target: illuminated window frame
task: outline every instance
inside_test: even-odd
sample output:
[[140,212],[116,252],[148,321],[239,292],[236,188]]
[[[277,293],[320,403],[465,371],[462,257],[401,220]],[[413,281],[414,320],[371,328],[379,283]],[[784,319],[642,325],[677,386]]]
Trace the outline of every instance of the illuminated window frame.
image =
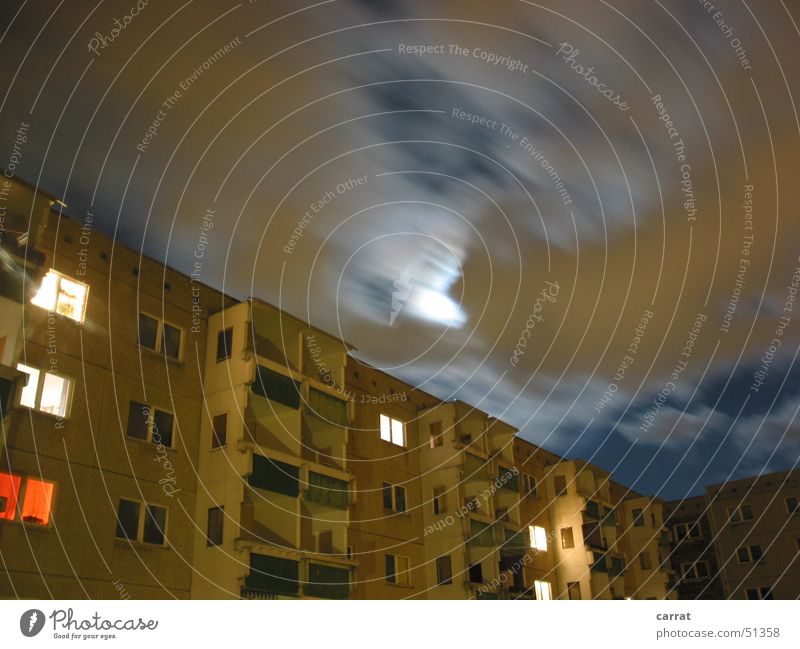
[[[19,405],[45,414],[64,419],[69,417],[73,388],[73,379],[58,372],[49,372],[34,366],[18,363],[16,369],[28,375],[28,383],[20,392]],[[61,392],[64,407],[55,412],[48,406],[43,406],[42,402],[46,384],[49,377],[62,380],[62,386],[66,385],[66,395],[63,388]]]
[[[43,278],[35,296],[31,299],[31,303],[36,306],[69,318],[79,323],[83,323],[85,319],[86,308],[88,301],[89,285],[74,279],[51,268]],[[69,292],[69,284],[73,285],[73,295]],[[77,294],[74,289],[78,289]]]
[[539,551],[546,552],[548,547],[547,531],[544,527],[533,525],[529,525],[529,542],[530,548]]
[[549,581],[545,581],[535,580],[534,583],[534,589],[537,600],[547,601],[553,599],[552,594],[552,587]]
[[[8,482],[12,490],[12,500],[4,497],[3,508],[0,512],[0,521],[20,522],[27,525],[45,528],[51,527],[56,493],[56,483],[51,480],[30,476],[23,476],[4,472],[0,472],[0,478],[3,478],[3,483]],[[45,490],[44,496],[46,508],[46,519],[39,518],[34,521],[32,515],[35,504],[32,500],[34,496],[34,485],[42,485],[50,488]],[[21,509],[18,503],[22,503]]]
[[401,421],[390,417],[384,414],[380,414],[380,436],[382,440],[401,447],[406,447],[406,441],[405,424]]

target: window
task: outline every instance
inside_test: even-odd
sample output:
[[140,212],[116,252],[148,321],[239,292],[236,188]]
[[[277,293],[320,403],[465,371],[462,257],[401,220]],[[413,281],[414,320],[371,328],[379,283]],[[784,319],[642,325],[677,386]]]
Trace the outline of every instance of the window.
[[788,497],[785,499],[786,511],[791,515],[796,514],[800,514],[800,500],[796,497]]
[[732,523],[738,523],[752,520],[753,516],[751,506],[746,504],[738,505],[740,506],[728,508],[729,522]]
[[547,533],[544,527],[538,526],[529,526],[529,539],[531,548],[541,551],[547,551]]
[[744,564],[759,561],[763,556],[763,552],[760,545],[753,545],[749,546],[741,546],[737,551],[737,559],[739,563]]
[[88,285],[71,279],[51,269],[46,274],[36,294],[30,302],[37,306],[70,318],[80,323],[84,322],[88,291]]
[[673,534],[676,544],[685,538],[701,538],[701,532],[699,521],[693,524],[689,523],[676,524],[673,528]]
[[468,572],[469,578],[470,583],[483,583],[482,566],[479,562],[469,566]]
[[438,585],[445,585],[452,584],[452,573],[451,560],[450,556],[444,556],[436,559],[436,567],[437,581]]
[[552,591],[550,582],[546,581],[542,581],[536,580],[534,583],[534,588],[537,601],[538,600],[552,600]]
[[227,438],[227,413],[220,413],[222,414],[215,415],[212,420],[212,448],[220,448],[226,446]]
[[561,543],[563,549],[567,549],[574,548],[574,540],[573,531],[571,527],[570,527],[560,529],[561,537]]
[[118,507],[116,537],[136,541],[157,545],[163,545],[165,536],[167,509],[159,506],[147,504],[143,508],[141,502],[124,499],[120,499]]
[[386,554],[385,556],[386,582],[401,585],[410,585],[410,562],[408,557]]
[[55,373],[42,370],[19,363],[16,368],[28,375],[27,383],[21,392],[20,405],[34,410],[64,418],[68,413],[71,394],[72,379]]
[[580,583],[578,582],[567,582],[568,598],[571,600],[580,600],[581,596]]
[[641,508],[632,509],[633,523],[635,527],[640,527],[644,526],[644,522],[643,511]]
[[433,489],[433,497],[432,501],[433,507],[433,512],[436,516],[445,512],[446,512],[446,495],[444,487],[438,487]]
[[208,510],[207,533],[207,546],[214,546],[222,544],[223,540],[223,532],[224,508],[220,506],[218,507],[213,507]]
[[639,556],[640,568],[643,570],[647,570],[651,569],[651,560],[649,552],[645,550]]
[[533,475],[527,474],[523,474],[523,486],[525,495],[536,497],[537,495],[537,483],[536,479]]
[[384,508],[390,510],[398,512],[406,512],[406,492],[405,487],[383,483],[383,489],[382,487]]
[[221,362],[231,357],[231,353],[233,333],[233,328],[227,328],[219,332],[217,337],[216,360],[217,363]]
[[698,561],[693,563],[689,562],[681,564],[681,572],[685,580],[690,580],[707,578],[710,573],[708,563],[705,561]]
[[166,412],[135,401],[131,401],[129,407],[127,435],[134,438],[162,445],[166,447],[172,447],[174,417],[172,413]]
[[444,442],[443,435],[443,428],[441,420],[436,422],[432,422],[429,426],[430,448],[442,447]]
[[140,312],[139,317],[138,340],[139,345],[153,351],[159,351],[172,359],[181,359],[182,329],[176,326]]
[[761,587],[757,588],[750,588],[746,590],[746,595],[748,600],[770,600],[774,599],[771,587]]
[[556,496],[561,496],[567,494],[567,485],[565,476],[554,476],[553,481],[554,491]]
[[380,435],[382,440],[386,441],[399,446],[405,447],[405,430],[403,422],[389,417],[386,415],[380,414]]
[[21,506],[19,510],[19,520],[25,523],[41,526],[48,526],[51,518],[53,495],[55,486],[53,482],[31,478],[27,478],[6,473],[0,473],[0,520],[17,520],[18,504],[21,500]]

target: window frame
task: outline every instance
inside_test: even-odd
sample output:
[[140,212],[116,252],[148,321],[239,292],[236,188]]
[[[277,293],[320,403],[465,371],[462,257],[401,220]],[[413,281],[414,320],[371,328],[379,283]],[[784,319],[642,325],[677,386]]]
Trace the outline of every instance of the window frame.
[[446,487],[434,487],[432,490],[432,508],[433,514],[438,516],[447,512],[446,491],[447,491]]
[[[176,440],[176,424],[177,418],[174,412],[155,406],[151,403],[146,403],[129,398],[128,421],[126,424],[126,438],[149,444],[159,444],[169,449],[174,449]],[[132,404],[137,404],[148,409],[146,437],[144,439],[129,434],[131,410]],[[153,441],[153,433],[156,428],[155,423],[155,412],[158,411],[172,417],[172,428],[170,432],[170,444],[165,444],[162,439],[159,441]],[[143,416],[145,413],[139,413]]]
[[[71,409],[74,390],[74,379],[67,375],[57,371],[49,371],[44,368],[20,362],[15,366],[18,371],[25,373],[30,379],[32,375],[22,368],[28,368],[37,372],[36,385],[36,389],[34,395],[34,406],[27,405],[22,402],[24,388],[28,387],[27,382],[23,389],[19,390],[18,405],[29,410],[35,411],[41,414],[59,419],[68,419],[71,413]],[[41,402],[44,385],[47,376],[51,375],[65,380],[67,385],[67,395],[65,401],[65,410],[63,414],[55,414],[41,409]]]
[[538,482],[535,476],[531,474],[527,473],[522,473],[523,478],[522,481],[524,492],[524,496],[538,497]]
[[[384,510],[399,513],[404,513],[408,511],[408,492],[405,486],[385,482],[382,482],[381,496]],[[403,494],[403,510],[397,509],[397,490],[402,490]],[[391,495],[391,507],[387,508],[386,505],[386,501],[387,487],[389,492]]]
[[[397,555],[390,553],[385,553],[384,568],[385,566],[385,582],[397,586],[411,586],[410,578],[411,566],[409,557],[402,555]],[[393,570],[389,572],[389,563],[391,559]],[[405,564],[405,568],[400,568],[400,564]]]
[[[186,328],[170,321],[143,310],[139,310],[137,317],[137,346],[176,362],[183,362],[185,341],[186,337]],[[139,319],[142,315],[157,322],[156,331],[155,347],[151,347],[143,344],[140,338],[140,324]],[[180,335],[178,355],[174,356],[167,354],[164,345],[164,326],[167,325],[178,331]]]
[[[223,544],[224,540],[224,505],[219,505],[208,508],[207,520],[206,539],[207,540],[206,547],[215,547]],[[212,512],[218,512],[220,517],[218,528],[218,541],[216,534],[212,539]],[[217,525],[213,529],[215,533],[217,530]]]
[[[234,333],[234,327],[230,326],[219,330],[217,333],[217,344],[215,356],[216,360],[216,363],[221,363],[232,358],[233,337]],[[220,342],[224,342],[226,355],[221,357],[220,354]],[[229,334],[230,339],[228,342],[228,335]]]
[[[547,552],[548,548],[548,537],[547,530],[543,527],[539,525],[528,525],[529,539],[529,549],[539,552]],[[543,541],[544,547],[541,547]]]
[[632,508],[631,513],[633,523],[633,527],[645,527],[644,514],[644,508]]
[[[786,511],[790,516],[795,515],[800,515],[800,499],[796,496],[787,496],[784,500]],[[789,501],[794,499],[795,503],[794,508],[790,508]]]
[[[228,423],[228,411],[224,411],[211,416],[211,450],[215,450],[222,449],[227,447]],[[222,443],[216,444],[220,439],[217,433],[215,421],[221,417],[225,417],[225,425],[224,436]]]
[[[752,521],[754,517],[753,518],[752,508],[749,503],[741,503],[733,507],[727,507],[728,520],[728,524],[739,524]],[[744,510],[745,506],[748,509],[749,513],[747,517],[744,516]],[[734,513],[737,517],[734,521]]]
[[[169,547],[167,533],[169,525],[169,507],[158,503],[148,502],[132,498],[119,497],[117,500],[117,507],[115,515],[115,521],[118,526],[121,525],[119,514],[119,506],[122,501],[134,503],[138,506],[136,539],[125,536],[119,536],[115,530],[114,539],[123,542],[142,544],[151,547]],[[147,510],[152,507],[164,510],[164,524],[161,530],[163,538],[161,543],[155,543],[144,540],[144,532]]]
[[[450,555],[442,555],[444,556],[437,557],[435,561],[436,575],[437,586],[453,585],[453,581],[452,560]],[[446,570],[443,569],[446,565]]]
[[[384,413],[379,413],[379,435],[381,440],[390,444],[403,448],[407,448],[407,440],[406,423],[398,419],[396,419]],[[397,443],[395,440],[395,424],[399,424],[400,428],[400,434],[402,438],[402,443]],[[388,420],[387,424],[388,428],[384,431],[384,420]],[[388,438],[384,435],[388,432]]]
[[[688,581],[692,581],[704,579],[708,579],[710,575],[710,566],[708,561],[703,559],[697,559],[699,560],[683,562],[680,564],[681,572],[681,579]],[[699,575],[698,565],[704,565],[706,570],[706,575]]]
[[549,601],[553,599],[553,591],[551,582],[547,580],[534,580],[534,591],[536,600],[545,601]]
[[[69,319],[78,324],[82,324],[85,322],[89,296],[90,288],[89,284],[73,278],[52,268],[50,268],[42,278],[42,282],[51,273],[58,276],[58,280],[55,289],[55,301],[52,307],[45,306],[34,301],[42,287],[40,282],[37,292],[30,301],[32,305],[45,310],[50,313]],[[68,281],[82,286],[85,290],[80,316],[80,318],[76,318],[58,311],[58,306],[61,284],[64,279]]]
[[640,552],[638,556],[639,560],[639,568],[644,571],[645,570],[652,570],[652,559],[650,553],[646,547]]
[[[764,557],[763,549],[760,544],[754,544],[750,545],[742,545],[737,548],[736,553],[737,561],[739,564],[746,565],[757,563],[763,559]],[[742,550],[746,551],[747,559],[743,561],[740,553]],[[753,551],[754,547],[758,549],[757,554],[760,556],[756,557]]]
[[[553,483],[553,487],[554,495],[557,497],[565,496],[569,495],[569,485],[565,475],[557,475],[552,477]],[[563,480],[563,488],[559,488],[556,481]]]
[[[561,545],[562,549],[573,549],[575,546],[574,537],[574,533],[573,529],[570,525],[569,527],[560,528],[560,533]],[[564,535],[568,530],[568,538]],[[569,541],[569,545],[566,544],[567,540]]]
[[[16,499],[11,510],[13,516],[9,517],[3,515],[7,512],[0,513],[0,524],[4,521],[8,523],[20,524],[40,529],[51,529],[53,526],[53,521],[58,491],[58,482],[41,476],[2,471],[0,471],[3,474],[12,478],[19,478],[19,483],[17,490]],[[29,480],[52,485],[52,490],[49,503],[49,516],[46,523],[37,523],[33,521],[27,521],[23,519],[23,513],[28,492],[28,484]]]

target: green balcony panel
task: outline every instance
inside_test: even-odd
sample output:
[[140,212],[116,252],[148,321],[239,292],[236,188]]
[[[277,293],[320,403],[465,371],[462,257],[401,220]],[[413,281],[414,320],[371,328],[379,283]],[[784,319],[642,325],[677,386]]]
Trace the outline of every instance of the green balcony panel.
[[245,579],[245,588],[262,593],[270,594],[295,596],[299,595],[299,565],[297,561],[250,553],[250,573]]
[[253,454],[253,470],[248,479],[248,484],[254,488],[264,489],[296,498],[299,494],[299,468],[295,466],[276,461],[260,455]]
[[252,392],[256,394],[295,409],[299,408],[300,404],[300,387],[297,382],[288,377],[259,365],[257,368],[256,377],[251,387]]
[[314,472],[309,472],[309,485],[304,497],[310,501],[320,504],[340,509],[347,509],[349,505],[349,485],[347,481],[340,480],[332,477]]
[[340,568],[319,564],[309,563],[309,581],[305,585],[304,590],[305,594],[309,596],[330,599],[347,599],[349,594],[350,571],[346,568]]
[[469,541],[468,542],[469,545],[485,547],[493,547],[495,544],[494,537],[491,526],[470,519]]
[[347,416],[347,402],[314,388],[310,388],[308,404],[311,411],[321,418],[342,427],[346,427],[348,423]]

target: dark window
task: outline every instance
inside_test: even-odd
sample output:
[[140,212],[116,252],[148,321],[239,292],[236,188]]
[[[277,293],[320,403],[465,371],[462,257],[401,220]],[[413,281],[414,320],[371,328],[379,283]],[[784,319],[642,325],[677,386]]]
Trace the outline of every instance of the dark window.
[[400,486],[395,486],[394,490],[395,492],[395,510],[398,512],[406,512],[406,491],[404,487]]
[[213,546],[222,544],[223,540],[223,531],[224,511],[224,507],[213,507],[208,510],[207,537],[207,546]]
[[747,521],[753,519],[753,515],[751,506],[747,504],[743,504],[740,508],[742,520]]
[[475,563],[469,567],[469,581],[473,583],[483,583],[482,568],[481,563]]
[[309,581],[304,587],[305,594],[310,596],[331,599],[347,599],[349,594],[350,571],[348,569],[319,564],[310,563],[308,567]]
[[443,427],[441,421],[432,422],[429,426],[430,442],[430,448],[442,447],[444,442],[443,437]]
[[651,562],[649,553],[647,551],[643,551],[639,556],[640,566],[642,570],[647,570],[651,569]]
[[143,542],[159,545],[163,545],[167,510],[164,508],[152,505],[147,505],[143,534]]
[[139,314],[138,335],[138,343],[142,346],[155,351],[157,348],[158,320],[141,313]]
[[153,409],[154,415],[152,437],[153,443],[160,443],[167,447],[172,447],[173,427],[173,423],[174,419],[172,414],[161,410]]
[[753,561],[759,561],[763,556],[762,546],[758,545],[750,546],[750,551]]
[[231,357],[231,353],[233,333],[233,328],[228,328],[219,332],[217,338],[216,361],[218,363]]
[[385,561],[386,581],[390,583],[396,583],[396,578],[395,559],[394,555],[386,554],[385,557]]
[[127,429],[127,435],[142,440],[146,440],[148,432],[150,411],[149,407],[144,404],[134,401],[130,401]]
[[709,575],[709,567],[707,562],[703,561],[700,561],[695,564],[695,573],[696,577],[701,578],[707,578]]
[[438,487],[433,490],[433,514],[438,515],[446,511],[445,490],[443,487]]
[[221,414],[214,416],[212,422],[212,448],[217,448],[225,446],[227,441],[227,413],[221,413]]
[[438,585],[443,585],[452,584],[452,575],[451,560],[449,556],[438,557],[436,561],[437,581]]
[[389,510],[393,509],[392,485],[387,483],[383,483],[382,491],[383,495],[383,504],[384,508]]
[[251,553],[250,558],[250,573],[245,579],[245,588],[269,594],[297,595],[299,591],[299,562],[291,560]]
[[162,336],[162,352],[167,356],[176,359],[180,358],[181,336],[181,330],[178,328],[166,323],[163,323]]
[[567,495],[567,485],[565,476],[555,476],[553,480],[554,489],[556,497],[557,496]]
[[562,548],[567,549],[574,547],[574,540],[573,531],[571,527],[566,528],[561,528],[561,534]]
[[264,456],[253,454],[253,470],[248,479],[248,484],[253,487],[269,490],[278,493],[294,497],[299,496],[299,467],[272,460]]
[[254,382],[251,386],[252,392],[260,396],[264,397],[295,409],[299,408],[300,404],[300,387],[295,381],[284,375],[259,365],[257,368],[257,374]]
[[138,533],[139,511],[140,506],[138,502],[120,499],[118,507],[117,520],[116,537],[121,538],[125,538],[136,541]]
[[644,526],[643,510],[638,508],[632,510],[633,520],[634,526],[639,527]]
[[570,600],[581,600],[581,591],[579,582],[567,582],[568,596]]
[[785,501],[786,503],[786,509],[789,514],[800,513],[800,502],[797,497],[787,497]]

